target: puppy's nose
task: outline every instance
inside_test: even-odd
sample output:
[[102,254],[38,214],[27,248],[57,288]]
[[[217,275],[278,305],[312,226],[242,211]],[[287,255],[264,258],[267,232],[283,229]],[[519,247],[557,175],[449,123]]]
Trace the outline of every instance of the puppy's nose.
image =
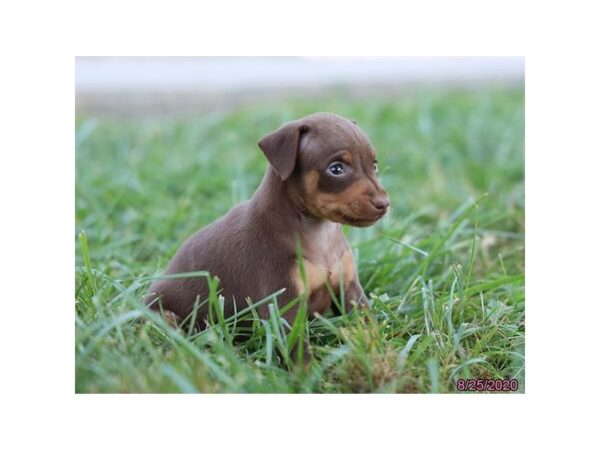
[[372,198],[371,197],[371,202],[376,209],[380,211],[384,211],[388,208],[390,203],[388,197],[384,195],[383,196],[379,195],[381,196],[376,196]]

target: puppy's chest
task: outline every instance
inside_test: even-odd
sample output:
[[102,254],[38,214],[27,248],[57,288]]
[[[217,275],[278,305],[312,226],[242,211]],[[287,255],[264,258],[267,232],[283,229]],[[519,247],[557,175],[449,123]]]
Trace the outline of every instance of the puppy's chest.
[[322,288],[328,283],[335,292],[338,292],[342,283],[345,287],[355,278],[355,268],[351,250],[345,245],[330,243],[328,246],[325,242],[325,245],[317,246],[311,245],[307,247],[303,259],[303,272],[297,264],[293,270],[292,278],[296,287],[298,293],[307,291],[309,295]]

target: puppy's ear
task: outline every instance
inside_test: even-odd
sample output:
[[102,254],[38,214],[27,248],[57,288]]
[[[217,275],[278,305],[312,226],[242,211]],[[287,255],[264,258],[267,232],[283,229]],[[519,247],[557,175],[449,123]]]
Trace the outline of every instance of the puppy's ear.
[[309,129],[306,125],[298,121],[294,121],[283,126],[276,131],[264,137],[259,141],[258,145],[265,155],[273,168],[283,181],[287,180],[293,172],[296,163],[299,147],[300,140],[302,133]]

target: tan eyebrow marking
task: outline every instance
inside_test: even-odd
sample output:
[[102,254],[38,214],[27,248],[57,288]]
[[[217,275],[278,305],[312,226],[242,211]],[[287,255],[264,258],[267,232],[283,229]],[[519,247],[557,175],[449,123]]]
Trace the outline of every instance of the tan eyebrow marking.
[[345,151],[341,154],[341,158],[343,162],[347,162],[346,163],[351,165],[353,160],[352,155],[349,151]]
[[334,153],[334,154],[329,157],[329,161],[332,162],[338,160],[340,160],[349,164],[352,164],[353,158],[351,152],[348,150],[341,150]]

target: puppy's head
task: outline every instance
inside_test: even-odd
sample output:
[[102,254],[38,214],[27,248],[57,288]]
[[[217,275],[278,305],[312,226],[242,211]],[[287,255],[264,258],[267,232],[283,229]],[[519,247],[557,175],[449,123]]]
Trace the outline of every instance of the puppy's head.
[[276,131],[264,137],[258,144],[276,173],[295,196],[303,208],[312,215],[332,221],[357,226],[369,226],[378,220],[388,211],[389,199],[377,177],[377,163],[376,154],[367,137],[354,122],[331,113],[316,113],[286,124]]

